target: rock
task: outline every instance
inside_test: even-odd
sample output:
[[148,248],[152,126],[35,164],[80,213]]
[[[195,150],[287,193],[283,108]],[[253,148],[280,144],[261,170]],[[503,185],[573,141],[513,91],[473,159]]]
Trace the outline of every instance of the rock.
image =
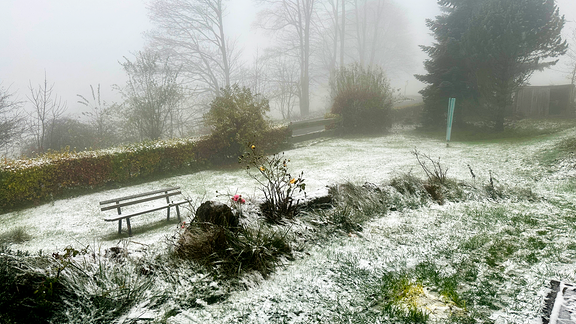
[[128,254],[128,252],[126,248],[119,247],[115,246],[117,247],[109,247],[111,248],[105,250],[105,254],[104,256],[111,259],[120,259],[127,256]]
[[184,232],[179,239],[176,248],[176,253],[182,257],[201,261],[205,260],[215,253],[225,250],[228,246],[224,229],[219,226],[210,225],[206,226],[198,226],[190,225]]
[[308,209],[328,209],[333,208],[333,196],[329,195],[325,195],[325,196],[316,197],[304,203],[303,208]]
[[234,215],[231,208],[224,204],[218,202],[210,201],[206,201],[200,205],[200,207],[196,211],[194,222],[208,223],[232,229],[237,228],[239,224],[239,220],[238,216]]

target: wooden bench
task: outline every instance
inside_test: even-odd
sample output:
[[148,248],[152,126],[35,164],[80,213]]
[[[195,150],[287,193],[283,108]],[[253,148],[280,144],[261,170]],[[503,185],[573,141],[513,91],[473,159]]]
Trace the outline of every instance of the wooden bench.
[[[106,200],[99,203],[101,207],[101,211],[105,211],[115,209],[117,210],[117,216],[104,218],[104,220],[108,222],[113,221],[118,221],[118,233],[121,234],[122,224],[122,220],[125,219],[128,230],[129,236],[132,236],[130,218],[136,216],[164,209],[167,209],[167,220],[170,220],[170,211],[171,207],[176,207],[177,216],[179,221],[181,221],[179,205],[190,202],[186,199],[176,202],[170,201],[170,197],[182,194],[179,187],[171,187],[169,188],[161,189],[134,195],[127,196]],[[129,206],[161,199],[165,199],[165,203],[160,206],[127,214],[122,214],[122,207]]]

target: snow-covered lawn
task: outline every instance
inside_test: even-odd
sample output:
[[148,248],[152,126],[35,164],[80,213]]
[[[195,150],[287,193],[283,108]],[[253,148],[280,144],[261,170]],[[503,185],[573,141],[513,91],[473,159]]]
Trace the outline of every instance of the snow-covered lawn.
[[[366,224],[359,235],[336,236],[320,245],[311,247],[294,261],[288,262],[269,278],[245,291],[237,291],[224,301],[205,306],[178,310],[179,314],[168,318],[167,323],[353,323],[386,321],[377,306],[377,288],[383,275],[392,271],[407,271],[423,264],[433,264],[444,277],[462,271],[472,271],[476,277],[460,287],[462,296],[473,301],[475,311],[490,312],[489,318],[497,323],[537,323],[549,279],[575,281],[576,235],[570,224],[574,221],[573,163],[569,160],[557,162],[558,168],[541,165],[538,158],[564,139],[576,137],[576,129],[525,140],[513,140],[451,143],[449,147],[442,141],[424,138],[406,129],[396,128],[389,134],[381,137],[337,138],[307,142],[285,153],[294,172],[304,171],[309,196],[322,195],[327,185],[349,182],[360,184],[368,182],[380,185],[405,172],[424,178],[424,174],[411,152],[415,149],[429,155],[448,168],[448,177],[478,187],[486,185],[491,177],[496,187],[501,186],[516,192],[530,192],[537,200],[468,201],[443,205],[431,204],[418,209],[382,213]],[[142,184],[75,197],[0,215],[0,234],[20,227],[32,236],[31,240],[12,245],[12,249],[35,251],[61,251],[69,244],[79,249],[88,245],[101,249],[119,245],[135,248],[160,242],[173,235],[178,225],[176,221],[166,222],[163,212],[136,217],[132,219],[133,237],[117,234],[117,224],[104,222],[105,213],[99,211],[98,201],[170,186],[179,186],[197,207],[204,200],[229,201],[230,196],[237,193],[249,198],[248,203],[255,204],[262,198],[256,184],[243,169],[231,168],[198,172]],[[510,246],[506,253],[499,250],[500,246]]]
[[[531,181],[529,172],[536,167],[529,158],[550,143],[536,140],[526,142],[482,143],[453,143],[448,147],[441,141],[427,139],[396,129],[393,134],[377,138],[327,139],[304,143],[302,147],[284,152],[291,160],[290,166],[295,172],[304,171],[308,195],[315,195],[328,185],[349,181],[356,183],[370,182],[379,184],[402,172],[411,172],[422,177],[423,173],[410,152],[415,149],[441,159],[441,163],[449,168],[448,176],[456,179],[471,180],[468,165],[472,166],[478,181],[486,181],[490,170],[496,179],[511,185],[528,185],[534,189],[543,188],[548,191],[548,181]],[[176,226],[176,222],[166,223],[164,211],[139,216],[132,219],[134,235],[131,239],[117,233],[117,224],[104,222],[103,218],[115,212],[100,212],[98,202],[116,197],[129,195],[171,186],[180,186],[184,194],[197,205],[206,200],[217,200],[228,202],[230,195],[238,193],[257,201],[261,196],[255,182],[242,168],[204,171],[116,189],[103,191],[48,203],[35,207],[0,215],[0,233],[20,226],[33,236],[32,240],[13,246],[13,248],[34,251],[42,249],[47,251],[60,250],[69,245],[79,247],[89,245],[116,246],[119,240],[131,240],[147,244],[152,243],[171,233]]]

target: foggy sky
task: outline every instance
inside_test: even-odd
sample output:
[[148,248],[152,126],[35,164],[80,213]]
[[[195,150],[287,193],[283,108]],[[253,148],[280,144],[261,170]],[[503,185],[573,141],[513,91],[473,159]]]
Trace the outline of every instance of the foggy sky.
[[[68,112],[73,113],[81,110],[76,94],[89,95],[89,85],[102,84],[102,98],[110,102],[120,100],[119,96],[110,89],[113,84],[124,85],[125,75],[118,62],[125,56],[130,57],[144,46],[143,32],[152,27],[148,20],[145,0],[0,0],[0,83],[18,94],[20,100],[27,100],[29,81],[35,87],[44,80],[44,70],[50,83],[55,83],[54,91],[68,103]],[[253,56],[256,48],[262,49],[265,45],[251,27],[257,9],[251,0],[230,0],[227,5],[228,11],[225,23],[230,37],[236,38],[243,49],[247,61]],[[410,29],[413,33],[414,46],[431,43],[433,39],[425,25],[425,18],[431,18],[440,13],[435,0],[396,0],[398,4],[404,8],[411,23]],[[559,73],[564,64],[560,63],[551,71],[536,74],[531,84],[568,83],[567,79]],[[566,29],[573,28],[576,17],[576,0],[557,0],[558,6],[569,22]],[[422,86],[408,73],[399,86],[403,86],[408,80],[408,93],[416,93]],[[421,62],[427,57],[417,49],[419,66],[412,74],[424,72]]]

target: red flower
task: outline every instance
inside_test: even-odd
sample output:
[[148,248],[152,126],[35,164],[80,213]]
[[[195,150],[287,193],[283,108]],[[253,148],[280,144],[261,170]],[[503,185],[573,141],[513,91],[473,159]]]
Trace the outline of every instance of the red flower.
[[235,202],[243,204],[245,203],[245,199],[243,199],[241,195],[234,195],[231,199]]

